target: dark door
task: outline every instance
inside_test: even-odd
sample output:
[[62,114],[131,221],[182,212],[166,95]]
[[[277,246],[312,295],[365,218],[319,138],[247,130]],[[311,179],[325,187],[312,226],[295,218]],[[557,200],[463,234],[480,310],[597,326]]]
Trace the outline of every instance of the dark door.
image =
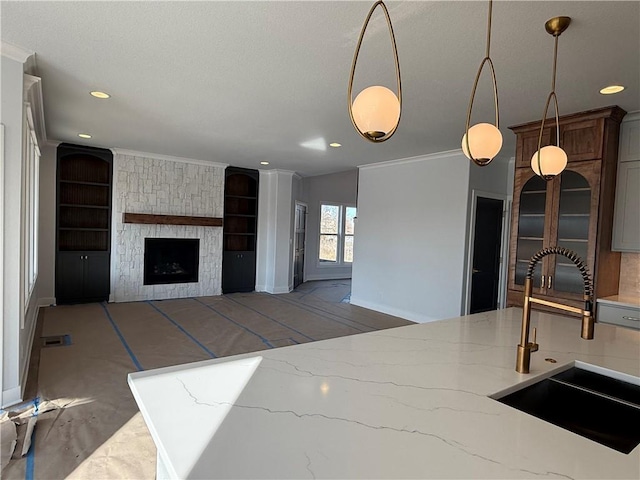
[[87,301],[104,301],[108,300],[110,288],[109,266],[109,254],[106,252],[89,252],[85,255],[84,264],[84,296]]
[[305,233],[306,227],[306,217],[307,209],[306,205],[296,203],[295,210],[295,234],[294,257],[294,267],[293,288],[295,288],[303,282],[304,270]]
[[489,198],[478,197],[476,206],[475,229],[473,244],[473,260],[471,288],[470,313],[484,312],[497,309],[498,301],[499,276],[501,243],[503,216],[503,201]]
[[58,255],[58,262],[56,270],[57,283],[56,292],[56,300],[59,304],[80,302],[83,298],[84,282],[84,262],[85,252],[60,252]]

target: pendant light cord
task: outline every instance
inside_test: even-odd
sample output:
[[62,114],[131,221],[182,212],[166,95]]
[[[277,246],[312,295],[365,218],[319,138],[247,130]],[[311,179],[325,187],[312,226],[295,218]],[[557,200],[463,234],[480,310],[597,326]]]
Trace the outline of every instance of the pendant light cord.
[[490,57],[491,34],[492,24],[492,0],[489,1],[488,18],[487,38],[486,45],[486,52],[485,57]]

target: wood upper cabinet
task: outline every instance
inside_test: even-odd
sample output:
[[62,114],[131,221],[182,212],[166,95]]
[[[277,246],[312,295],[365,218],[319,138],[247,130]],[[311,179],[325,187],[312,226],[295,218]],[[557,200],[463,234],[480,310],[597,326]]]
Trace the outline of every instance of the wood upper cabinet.
[[[532,156],[537,152],[538,148],[539,137],[540,129],[539,128],[526,131],[519,135],[518,134],[516,152],[516,168],[530,168]],[[556,129],[554,128],[545,126],[543,133],[541,146],[545,146],[555,144],[555,137]],[[548,125],[546,121],[544,125]]]
[[[611,250],[611,234],[617,158],[617,140],[620,122],[625,112],[616,106],[561,118],[560,127],[561,147],[566,150],[570,161],[561,175],[547,182],[534,174],[530,167],[530,159],[537,149],[536,123],[512,128],[518,137],[517,144],[511,229],[508,289],[508,305],[522,305],[524,281],[530,258],[542,248],[558,246],[575,251],[587,264],[594,283],[596,297],[617,294],[620,256]],[[549,255],[539,262],[533,275],[534,295],[553,301],[559,301],[581,307],[583,303],[583,281],[578,269],[565,256]],[[545,129],[545,135],[555,142],[555,125],[549,132]],[[532,137],[536,136],[535,145],[531,144]]]

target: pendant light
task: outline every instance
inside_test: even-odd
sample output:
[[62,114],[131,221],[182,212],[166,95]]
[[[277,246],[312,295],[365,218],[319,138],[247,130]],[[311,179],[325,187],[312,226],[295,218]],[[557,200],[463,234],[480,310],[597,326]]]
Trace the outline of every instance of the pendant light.
[[[499,130],[499,114],[497,84],[494,67],[490,55],[491,31],[492,9],[492,0],[489,1],[489,2],[486,49],[485,56],[479,67],[472,90],[467,115],[465,133],[462,139],[462,149],[465,156],[474,162],[477,166],[483,166],[488,165],[499,152],[502,146],[503,140],[501,132]],[[480,123],[470,127],[473,102],[481,73],[487,63],[490,69],[493,86],[495,117],[495,125],[488,123]]]
[[[545,23],[545,28],[547,32],[554,37],[554,55],[551,91],[547,99],[542,118],[539,136],[538,149],[531,159],[531,167],[537,175],[548,181],[552,179],[563,171],[567,163],[567,155],[560,147],[559,116],[559,112],[557,99],[555,91],[557,64],[558,38],[568,27],[571,21],[571,17],[561,16],[552,18]],[[542,138],[544,130],[544,126],[548,108],[552,98],[554,99],[556,128],[556,146],[551,145],[542,147]]]
[[[377,1],[372,6],[363,25],[353,59],[348,86],[348,109],[353,126],[362,137],[374,143],[379,143],[388,140],[395,132],[399,124],[402,103],[400,69],[395,38],[388,10],[382,1]],[[365,89],[353,100],[352,93],[355,70],[358,56],[366,29],[373,13],[378,6],[381,7],[386,18],[390,36],[395,64],[398,96],[389,89],[383,86],[371,86]]]

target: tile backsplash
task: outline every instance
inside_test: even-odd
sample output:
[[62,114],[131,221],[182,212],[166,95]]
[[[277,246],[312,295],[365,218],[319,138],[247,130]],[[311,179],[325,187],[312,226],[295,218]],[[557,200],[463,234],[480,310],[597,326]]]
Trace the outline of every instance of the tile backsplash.
[[622,253],[621,256],[620,277],[619,284],[619,295],[628,296],[640,297],[640,253]]

